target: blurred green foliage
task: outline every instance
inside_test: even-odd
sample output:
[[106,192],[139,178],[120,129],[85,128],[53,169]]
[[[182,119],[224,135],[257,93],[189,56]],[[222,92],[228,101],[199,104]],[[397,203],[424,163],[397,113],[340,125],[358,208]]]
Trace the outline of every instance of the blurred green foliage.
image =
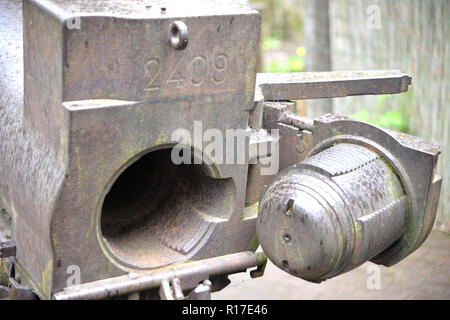
[[377,103],[375,112],[371,111],[367,109],[364,109],[350,116],[352,119],[365,122],[385,128],[391,129],[397,131],[408,133],[410,128],[409,127],[409,122],[405,112],[398,111],[390,108],[386,107],[386,103],[391,99],[392,95],[381,95],[377,97]]
[[302,43],[303,37],[303,21],[302,0],[249,0],[250,4],[261,12],[262,16],[261,49],[263,54],[260,57],[258,64],[259,72],[298,72],[304,69],[304,57],[292,54],[296,47],[291,45],[297,43]]
[[264,40],[262,46],[263,50],[279,50],[281,47],[281,43],[280,39],[275,36],[271,36]]
[[306,53],[306,49],[302,47],[297,48],[296,55],[287,56],[286,58],[275,57],[271,57],[270,53],[267,52],[271,51],[274,52],[281,51],[282,41],[274,34],[263,41],[262,46],[263,51],[268,60],[264,67],[264,72],[278,73],[289,72],[298,72],[303,71],[305,64],[304,57]]
[[303,70],[304,66],[304,61],[303,57],[294,56],[290,56],[287,60],[280,60],[274,59],[269,62],[266,67],[266,72],[278,73],[289,72],[298,72]]

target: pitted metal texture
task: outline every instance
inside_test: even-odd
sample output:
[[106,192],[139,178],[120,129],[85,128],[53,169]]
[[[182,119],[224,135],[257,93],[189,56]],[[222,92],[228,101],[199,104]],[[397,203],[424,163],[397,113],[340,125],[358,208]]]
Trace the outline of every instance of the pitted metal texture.
[[294,275],[311,281],[318,282],[350,270],[371,259],[387,248],[401,236],[407,210],[406,196],[400,181],[394,171],[376,152],[355,144],[341,143],[324,150],[308,158],[304,161],[280,173],[268,187],[261,199],[257,227],[260,242],[269,259],[282,269]]

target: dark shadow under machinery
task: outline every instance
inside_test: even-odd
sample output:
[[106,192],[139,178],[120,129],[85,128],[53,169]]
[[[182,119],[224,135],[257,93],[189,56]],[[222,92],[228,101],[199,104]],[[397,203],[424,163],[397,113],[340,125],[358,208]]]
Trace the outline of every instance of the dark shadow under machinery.
[[[231,1],[173,1],[164,9],[155,1],[119,1],[7,0],[0,4],[0,209],[1,295],[13,299],[103,299],[116,298],[209,299],[211,291],[222,290],[229,282],[227,275],[253,269],[252,277],[262,276],[267,258],[288,273],[313,282],[320,282],[355,268],[368,260],[390,267],[408,256],[425,241],[434,223],[441,182],[435,171],[440,146],[425,140],[331,114],[313,120],[294,114],[295,100],[407,92],[412,78],[398,71],[330,72],[283,74],[256,74],[261,20],[258,12]],[[201,138],[213,131],[225,137],[230,129],[244,135],[244,151],[223,141],[224,157],[246,154],[242,161],[220,161],[220,157],[209,157],[205,151],[211,140]],[[190,152],[191,163],[174,163],[172,154]],[[183,149],[175,150],[183,140]]]

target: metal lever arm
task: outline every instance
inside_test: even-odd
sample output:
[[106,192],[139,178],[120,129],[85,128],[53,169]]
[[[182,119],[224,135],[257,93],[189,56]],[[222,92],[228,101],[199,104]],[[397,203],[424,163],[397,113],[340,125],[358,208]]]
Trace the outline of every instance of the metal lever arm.
[[330,98],[360,95],[368,95],[391,94],[406,92],[411,82],[411,77],[396,70],[379,70],[375,71],[352,71],[330,72],[311,72],[289,73],[259,73],[256,80],[257,86],[266,101],[281,100],[296,100],[311,99]]

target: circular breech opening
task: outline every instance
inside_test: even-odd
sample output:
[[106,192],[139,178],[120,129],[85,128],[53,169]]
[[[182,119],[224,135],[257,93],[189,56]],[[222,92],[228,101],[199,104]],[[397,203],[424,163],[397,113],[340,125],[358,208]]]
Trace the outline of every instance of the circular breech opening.
[[105,197],[101,212],[101,231],[108,248],[116,258],[126,265],[138,268],[154,268],[187,260],[200,249],[212,233],[217,222],[228,219],[232,213],[235,191],[232,179],[220,179],[212,178],[206,165],[189,164],[175,165],[171,160],[171,148],[148,153],[135,162],[119,176]]

